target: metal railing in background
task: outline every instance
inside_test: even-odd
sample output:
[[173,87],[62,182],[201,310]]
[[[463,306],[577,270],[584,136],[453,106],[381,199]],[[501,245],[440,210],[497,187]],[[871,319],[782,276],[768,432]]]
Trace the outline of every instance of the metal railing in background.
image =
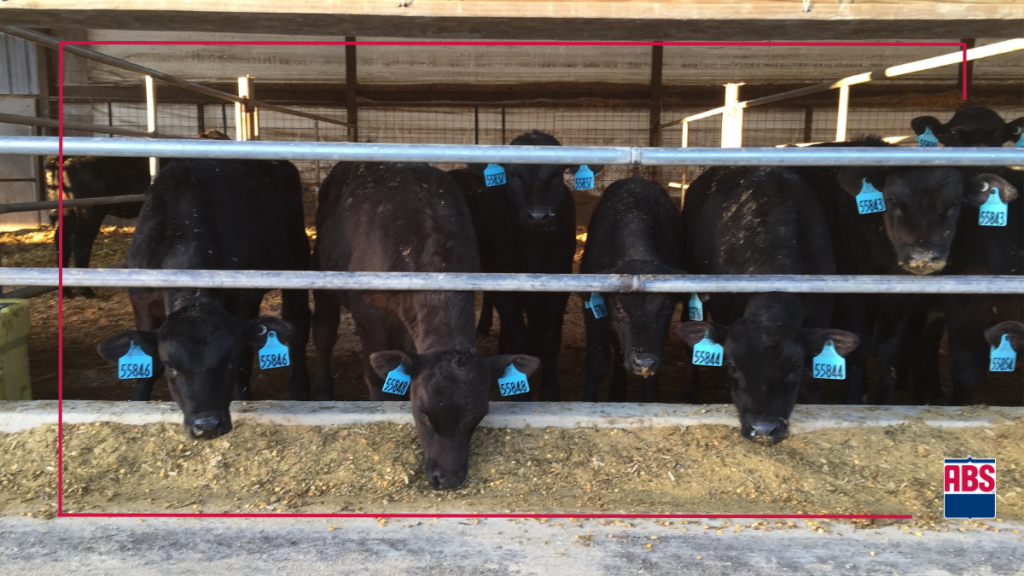
[[[182,139],[188,137],[177,136],[159,133],[107,126],[68,121],[64,121],[63,125],[65,129],[119,135],[133,137],[152,137],[170,139]],[[56,120],[12,114],[0,113],[0,123],[31,126],[55,129],[60,128],[60,123]]]
[[[63,201],[63,208],[83,207],[136,202],[142,202],[145,198],[145,194],[135,194],[133,195],[126,195],[90,198],[76,199],[67,199]],[[52,210],[60,207],[59,201],[37,201],[32,202],[0,204],[0,215],[9,213],[28,212],[40,210]]]

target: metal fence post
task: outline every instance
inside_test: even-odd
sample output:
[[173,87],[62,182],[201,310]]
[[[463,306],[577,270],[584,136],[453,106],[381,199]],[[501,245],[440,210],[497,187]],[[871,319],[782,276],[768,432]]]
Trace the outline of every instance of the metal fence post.
[[[258,130],[256,122],[255,109],[248,104],[235,103],[236,129],[236,140],[241,141],[254,140],[258,139]],[[251,76],[238,77],[238,94],[240,98],[251,99],[254,97],[254,91],[253,80]]]
[[726,90],[725,99],[725,105],[726,109],[723,113],[722,118],[722,125],[721,148],[737,148],[742,147],[743,109],[737,106],[739,99],[739,88],[745,83],[730,83],[725,85]]
[[846,140],[848,112],[849,97],[850,87],[845,85],[839,89],[839,101],[837,119],[837,124],[836,141],[841,142]]
[[[319,189],[321,181],[320,174],[320,164],[319,160],[314,161],[315,171],[315,176],[317,195],[316,193],[317,202],[318,204],[319,194]],[[319,136],[318,121],[314,119],[313,124],[313,134],[315,142],[319,142]]]
[[[154,133],[157,131],[156,92],[155,82],[153,76],[146,76],[145,79],[147,116],[147,132]],[[154,180],[159,170],[159,159],[155,157],[150,157],[149,162],[151,182]]]

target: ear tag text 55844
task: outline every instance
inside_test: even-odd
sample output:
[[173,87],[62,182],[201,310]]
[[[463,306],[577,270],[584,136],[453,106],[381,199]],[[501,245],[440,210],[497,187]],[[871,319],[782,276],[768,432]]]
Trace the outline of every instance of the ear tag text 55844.
[[885,203],[883,194],[868,181],[866,177],[862,181],[862,188],[855,198],[859,214],[869,214],[883,212],[885,211]]
[[937,147],[939,144],[939,140],[933,133],[930,127],[926,127],[924,132],[917,137],[918,147]]
[[382,391],[386,393],[398,395],[405,395],[411,383],[411,376],[406,372],[400,363],[398,366],[387,374]]
[[498,380],[499,390],[502,397],[506,396],[527,393],[530,391],[528,379],[526,375],[510,363],[502,375]]
[[704,321],[703,312],[703,305],[697,293],[692,293],[688,303],[688,319],[691,321]]
[[275,331],[269,331],[267,337],[264,347],[260,349],[258,356],[260,369],[271,369],[290,365],[289,349],[278,340]]
[[484,171],[485,186],[490,187],[498,186],[506,184],[506,174],[504,169],[502,166],[495,164],[488,164]]
[[723,347],[710,339],[707,331],[704,338],[693,347],[692,364],[698,366],[722,366],[724,353]]
[[993,187],[988,198],[980,208],[978,222],[980,226],[1007,226],[1008,207],[1002,200],[998,188]]
[[1012,348],[1008,340],[1008,335],[1003,333],[999,347],[991,347],[990,354],[990,372],[1012,372],[1015,368],[1016,353]]
[[812,365],[813,370],[812,377],[816,379],[845,380],[846,359],[836,352],[833,341],[826,341],[821,353],[813,358]]
[[606,316],[607,312],[604,300],[600,293],[592,292],[589,300],[584,303],[585,308],[590,309],[592,312],[595,318],[601,318]]
[[129,351],[118,360],[118,379],[149,378],[153,376],[153,364],[152,357],[146,353],[131,340]]
[[586,165],[581,165],[579,169],[575,174],[574,183],[575,190],[589,190],[594,188],[594,172]]

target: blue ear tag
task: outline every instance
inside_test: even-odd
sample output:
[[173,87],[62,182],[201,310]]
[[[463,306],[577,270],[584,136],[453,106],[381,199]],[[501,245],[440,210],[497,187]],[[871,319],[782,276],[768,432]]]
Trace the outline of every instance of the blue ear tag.
[[517,394],[528,393],[530,390],[527,376],[510,363],[502,375],[498,380],[499,389],[501,396],[507,396]]
[[698,294],[692,293],[688,303],[688,319],[692,321],[703,321],[703,306]]
[[1020,148],[1024,147],[1024,133],[1022,133],[1015,142],[1014,147],[1019,148]]
[[845,380],[845,375],[846,359],[836,352],[833,341],[826,341],[821,353],[814,358],[812,363],[813,373],[812,377],[816,379]]
[[1015,368],[1016,353],[1012,348],[1008,340],[1008,335],[1003,333],[999,347],[991,347],[990,354],[990,372],[1012,372]]
[[855,198],[859,214],[867,214],[885,212],[885,201],[882,193],[878,190],[865,178],[862,181],[862,188]]
[[600,293],[592,292],[589,300],[584,303],[585,308],[590,309],[592,312],[595,318],[602,318],[607,314],[604,300]]
[[926,127],[924,133],[923,133],[917,137],[918,145],[920,147],[936,147],[939,145],[939,141],[933,133],[930,128],[931,127]]
[[382,391],[386,393],[398,395],[405,395],[411,383],[411,376],[406,372],[400,363],[398,366],[387,374]]
[[698,366],[722,366],[724,351],[723,347],[711,340],[706,332],[705,337],[693,347],[692,364]]
[[118,379],[149,378],[153,376],[153,366],[152,357],[147,354],[139,347],[135,345],[134,341],[131,341],[129,351],[118,360]]
[[1006,226],[1007,222],[1008,206],[1001,199],[998,188],[993,187],[989,197],[980,208],[978,222],[980,226]]
[[576,190],[589,190],[594,188],[594,172],[586,165],[581,165],[575,176],[574,185]]
[[486,187],[492,187],[506,184],[506,176],[504,168],[502,166],[495,164],[488,164],[484,171],[484,176]]
[[258,356],[260,369],[269,369],[288,366],[290,365],[289,349],[278,341],[275,331],[269,331],[265,345],[260,350]]

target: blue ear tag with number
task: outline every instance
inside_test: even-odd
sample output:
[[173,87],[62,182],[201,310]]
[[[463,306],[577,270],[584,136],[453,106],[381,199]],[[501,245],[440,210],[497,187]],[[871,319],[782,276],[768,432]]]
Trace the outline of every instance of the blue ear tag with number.
[[867,214],[885,212],[885,203],[883,194],[877,189],[865,178],[862,181],[862,188],[855,198],[859,214]]
[[846,359],[836,352],[833,341],[826,341],[821,353],[813,358],[812,366],[813,370],[812,377],[816,379],[845,380]]
[[603,318],[607,313],[605,303],[603,297],[598,292],[592,292],[589,300],[584,303],[585,308],[590,309],[592,312],[595,318]]
[[723,347],[710,339],[707,331],[705,337],[693,347],[692,364],[698,366],[722,366],[724,351]]
[[1008,206],[1001,199],[998,188],[993,187],[989,197],[980,208],[978,225],[985,226],[1006,226],[1007,222]]
[[258,356],[260,369],[271,369],[290,365],[289,349],[278,341],[275,331],[269,331],[267,337],[264,347],[260,349]]
[[692,321],[703,321],[703,305],[697,293],[692,293],[688,303],[688,319]]
[[1016,353],[1012,348],[1008,340],[1008,335],[1003,333],[999,347],[991,347],[990,354],[990,372],[1012,372],[1015,368]]
[[574,186],[576,190],[589,190],[594,188],[594,172],[586,165],[581,165],[575,175]]
[[931,127],[926,127],[924,133],[923,133],[917,137],[918,145],[920,147],[936,147],[939,145],[939,141],[933,133],[930,128]]
[[153,376],[153,366],[152,357],[146,353],[131,340],[129,351],[118,360],[118,379],[148,378]]
[[502,375],[498,380],[499,389],[501,396],[507,396],[517,394],[528,393],[530,390],[527,376],[510,363]]
[[406,372],[400,363],[398,366],[387,374],[382,391],[386,393],[398,395],[405,395],[411,383],[411,376]]
[[495,164],[488,164],[484,171],[484,176],[486,187],[492,187],[506,184],[506,176],[504,168],[502,166]]

